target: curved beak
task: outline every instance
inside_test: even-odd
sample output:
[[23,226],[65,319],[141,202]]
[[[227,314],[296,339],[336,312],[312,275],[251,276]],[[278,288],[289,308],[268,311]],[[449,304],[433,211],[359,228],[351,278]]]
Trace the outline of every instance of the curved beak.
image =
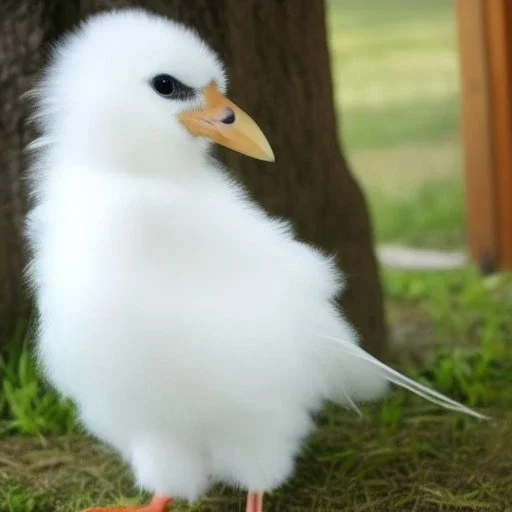
[[216,85],[212,83],[204,89],[203,93],[206,101],[206,106],[203,110],[191,111],[180,114],[179,119],[192,135],[206,137],[223,146],[257,159],[274,162],[275,160],[274,154],[269,143],[259,127],[252,118],[236,105],[220,93]]

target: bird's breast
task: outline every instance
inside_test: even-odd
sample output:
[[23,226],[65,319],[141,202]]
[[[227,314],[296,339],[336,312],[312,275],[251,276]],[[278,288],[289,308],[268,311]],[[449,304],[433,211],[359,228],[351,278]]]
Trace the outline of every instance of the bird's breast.
[[[163,396],[154,390],[165,390],[166,401],[198,405],[201,410],[230,408],[235,404],[251,402],[255,408],[279,407],[283,400],[302,400],[313,395],[316,368],[312,364],[308,337],[315,324],[310,321],[315,317],[314,289],[299,269],[312,262],[301,256],[303,248],[293,249],[260,214],[253,218],[244,207],[225,198],[216,202],[210,195],[203,198],[170,189],[144,191],[133,187],[101,187],[85,179],[78,194],[59,194],[48,209],[45,230],[41,237],[38,266],[44,283],[39,292],[42,326],[41,351],[49,372],[59,387],[78,399],[113,393],[120,402],[128,397],[140,404],[156,404]],[[310,379],[304,378],[306,368],[311,368]]]

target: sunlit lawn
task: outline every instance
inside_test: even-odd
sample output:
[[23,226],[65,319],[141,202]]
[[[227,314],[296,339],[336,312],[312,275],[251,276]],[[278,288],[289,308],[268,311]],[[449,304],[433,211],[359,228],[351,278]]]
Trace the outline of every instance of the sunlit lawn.
[[355,173],[366,192],[373,213],[378,240],[382,242],[401,242],[412,245],[441,248],[462,246],[464,242],[464,202],[459,133],[459,88],[455,22],[452,2],[448,0],[413,1],[409,0],[331,0],[328,4],[332,63],[342,139]]

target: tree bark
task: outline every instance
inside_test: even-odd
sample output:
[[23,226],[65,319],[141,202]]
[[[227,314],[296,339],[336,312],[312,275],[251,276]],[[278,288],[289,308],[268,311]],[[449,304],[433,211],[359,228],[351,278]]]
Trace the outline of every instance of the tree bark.
[[[357,328],[367,349],[375,355],[383,355],[386,337],[381,290],[373,247],[370,223],[365,201],[349,170],[339,146],[333,99],[323,0],[164,0],[73,0],[59,19],[59,27],[69,26],[88,14],[113,7],[140,5],[195,27],[220,55],[227,66],[230,82],[230,97],[257,120],[270,141],[276,155],[276,164],[270,165],[221,149],[220,156],[227,166],[248,188],[256,200],[270,213],[291,219],[300,238],[336,255],[337,262],[347,278],[347,289],[339,301],[347,317]],[[7,174],[2,167],[0,176]]]
[[53,34],[52,16],[53,12],[51,2],[24,0],[20,1],[6,0],[0,3],[0,182],[0,346],[13,332],[17,320],[27,312],[27,302],[24,295],[22,283],[25,258],[23,239],[23,221],[26,205],[23,183],[23,172],[26,167],[28,159],[24,148],[34,135],[26,122],[29,111],[28,103],[22,99],[23,93],[30,89],[43,61],[42,49]]

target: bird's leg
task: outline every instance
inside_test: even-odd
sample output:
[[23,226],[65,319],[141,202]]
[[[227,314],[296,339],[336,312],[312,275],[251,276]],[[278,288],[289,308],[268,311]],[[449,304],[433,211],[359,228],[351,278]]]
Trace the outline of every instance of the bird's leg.
[[263,492],[248,492],[247,499],[246,512],[263,512]]
[[91,508],[84,511],[85,512],[167,512],[168,508],[172,503],[172,499],[157,495],[155,495],[153,499],[149,505],[141,507],[109,507]]

